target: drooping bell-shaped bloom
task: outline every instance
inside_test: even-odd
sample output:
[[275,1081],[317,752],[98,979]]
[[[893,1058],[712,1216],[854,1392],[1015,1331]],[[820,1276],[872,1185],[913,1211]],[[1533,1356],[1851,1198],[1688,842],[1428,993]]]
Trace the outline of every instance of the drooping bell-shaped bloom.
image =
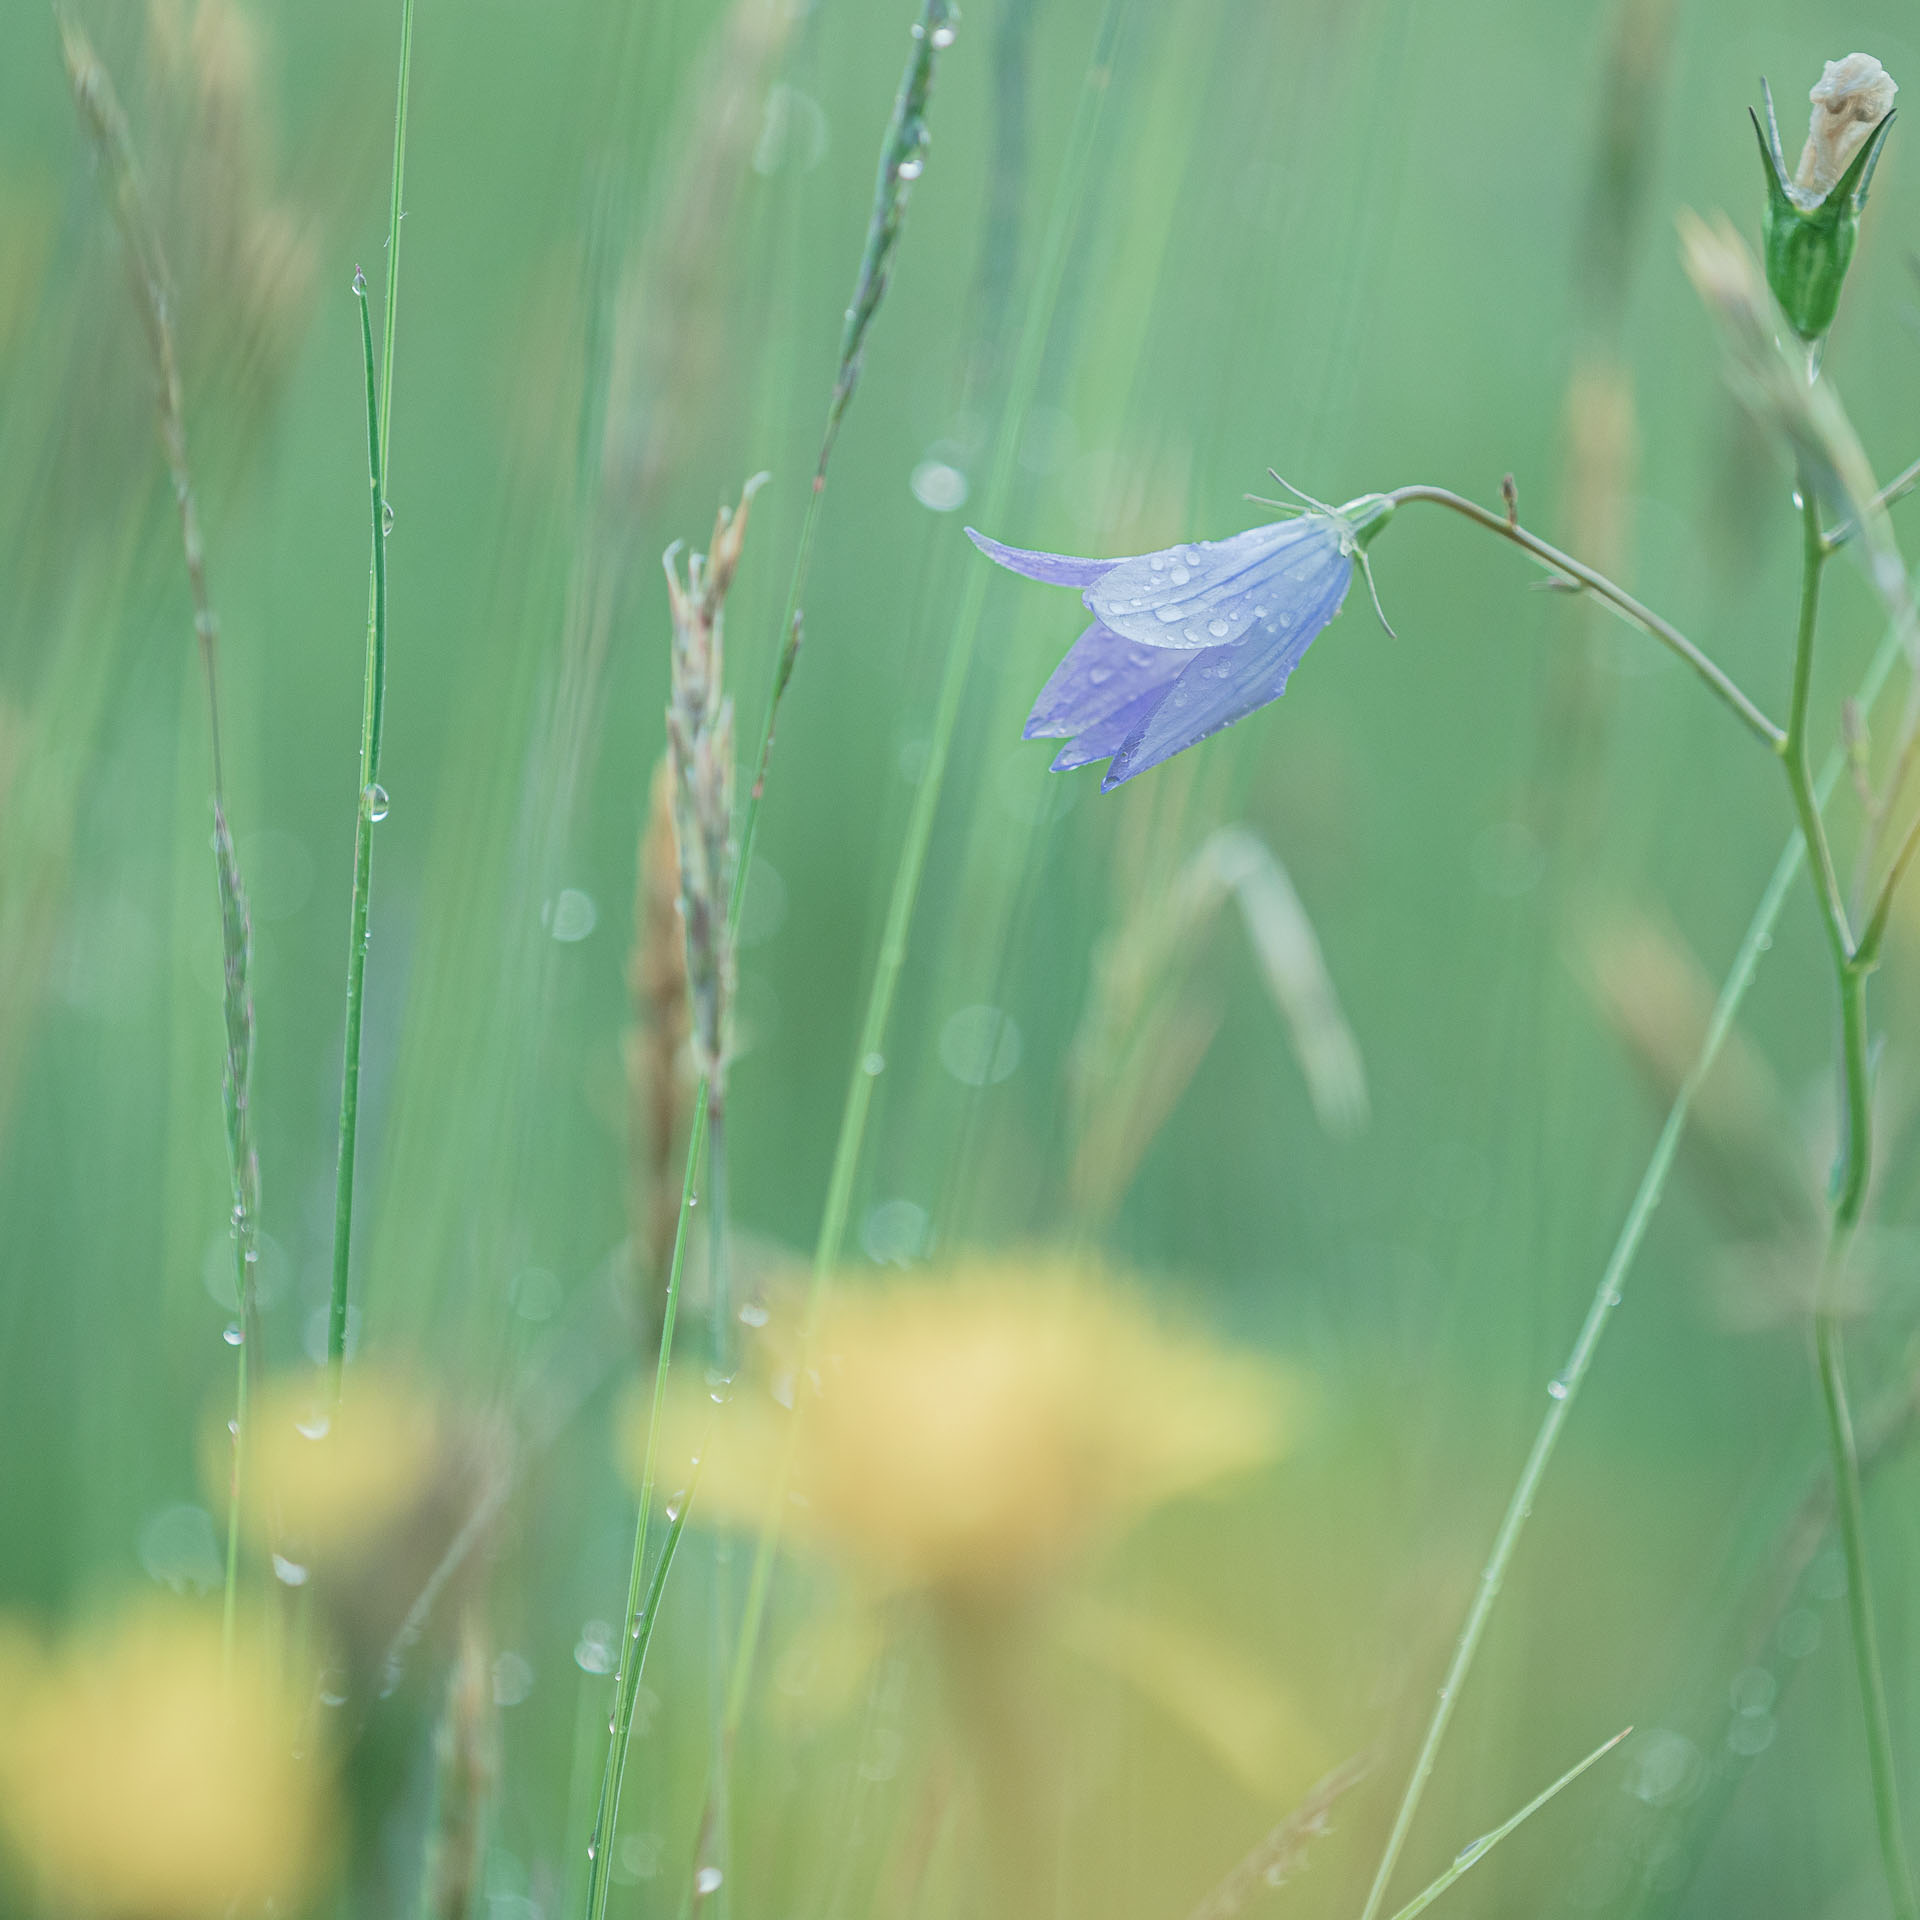
[[1068,740],[1052,765],[1059,772],[1106,759],[1105,792],[1279,697],[1310,644],[1340,610],[1368,542],[1392,511],[1392,502],[1372,494],[1338,509],[1320,509],[1216,541],[1201,541],[1113,560],[1079,558],[1007,547],[969,528],[968,535],[992,561],[1032,579],[1077,588],[1094,619],[1042,689],[1025,726],[1025,736]]

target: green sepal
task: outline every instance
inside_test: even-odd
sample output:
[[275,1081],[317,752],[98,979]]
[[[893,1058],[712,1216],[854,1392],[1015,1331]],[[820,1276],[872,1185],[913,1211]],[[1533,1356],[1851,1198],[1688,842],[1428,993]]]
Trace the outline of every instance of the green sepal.
[[1818,342],[1830,329],[1858,237],[1859,217],[1877,160],[1895,115],[1892,110],[1879,121],[1842,176],[1820,202],[1805,207],[1788,180],[1770,94],[1763,81],[1767,110],[1766,125],[1750,108],[1767,180],[1767,201],[1763,224],[1767,281],[1789,322],[1804,340]]
[[1395,509],[1395,502],[1383,494],[1369,494],[1349,502],[1338,509],[1338,517],[1345,525],[1356,552],[1364,553],[1373,539],[1387,523]]

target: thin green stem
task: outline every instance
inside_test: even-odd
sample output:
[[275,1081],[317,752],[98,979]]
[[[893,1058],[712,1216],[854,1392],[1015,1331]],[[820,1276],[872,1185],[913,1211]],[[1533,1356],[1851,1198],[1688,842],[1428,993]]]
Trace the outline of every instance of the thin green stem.
[[1920,814],[1910,824],[1881,885],[1868,921],[1856,944],[1854,962],[1856,969],[1864,974],[1877,965],[1898,888],[1916,853],[1920,851]]
[[1778,751],[1786,736],[1731,678],[1692,641],[1605,576],[1532,534],[1507,514],[1496,512],[1447,489],[1422,484],[1398,488],[1385,497],[1396,506],[1420,501],[1446,507],[1507,540],[1592,593],[1682,659],[1758,739]]
[[1782,755],[1812,866],[1839,994],[1839,1063],[1845,1095],[1845,1117],[1828,1250],[1814,1309],[1814,1366],[1820,1380],[1843,1558],[1847,1564],[1847,1606],[1862,1715],[1866,1718],[1866,1753],[1882,1867],[1896,1920],[1920,1920],[1905,1842],[1870,1579],[1860,1489],[1860,1472],[1836,1295],[1865,1201],[1874,1157],[1874,1093],[1866,1043],[1866,979],[1885,930],[1885,910],[1909,853],[1905,848],[1895,862],[1865,940],[1856,948],[1828,839],[1807,769],[1807,709],[1811,703],[1814,633],[1820,612],[1820,572],[1835,549],[1821,529],[1810,473],[1801,467],[1801,595],[1793,664],[1793,705]]
[[[1828,1249],[1814,1312],[1814,1339],[1847,1582],[1851,1636],[1867,1741],[1867,1756],[1882,1866],[1896,1920],[1920,1920],[1920,1912],[1902,1831],[1894,1751],[1876,1631],[1866,1547],[1860,1470],[1844,1362],[1843,1325],[1835,1298],[1867,1195],[1872,1163],[1872,1098],[1866,1002],[1867,977],[1885,925],[1882,911],[1868,924],[1872,948],[1856,948],[1806,762],[1807,723],[1821,572],[1832,549],[1821,530],[1811,477],[1801,471],[1803,562],[1792,710],[1783,756],[1814,870],[1841,1002],[1841,1069],[1845,1094],[1844,1137],[1834,1196]],[[1889,876],[1882,902],[1889,901],[1902,859]]]
[[414,0],[402,0],[400,45],[396,94],[396,110],[383,311],[380,405],[382,472],[390,473],[389,459],[401,236],[404,213],[403,198]]
[[1825,929],[1836,970],[1843,975],[1852,965],[1854,954],[1849,915],[1814,790],[1808,756],[1808,720],[1821,574],[1827,554],[1820,532],[1815,494],[1809,474],[1800,472],[1803,533],[1803,563],[1789,724],[1779,747],[1800,825],[1809,851]]
[[372,555],[368,611],[359,798],[356,832],[337,1165],[332,1281],[328,1329],[328,1365],[336,1397],[343,1377],[351,1262],[351,1235],[357,1152],[358,1102],[373,826],[384,814],[386,803],[377,781],[384,719],[387,631],[386,542],[388,527],[385,479],[389,464],[414,0],[402,0],[380,358],[377,370],[364,276],[356,271],[354,289],[360,305],[366,372],[372,519]]
[[[830,1276],[841,1255],[875,1083],[885,1064],[883,1051],[985,600],[986,569],[969,568],[938,694],[928,747],[897,864],[877,960],[850,1075],[816,1243],[806,1316],[806,1336],[815,1326]],[[982,507],[988,525],[999,516],[1011,487],[1024,419],[1037,390],[1041,363],[1088,171],[1126,0],[1109,0],[1086,75],[1015,361]],[[781,1520],[792,1469],[791,1437],[779,1463],[768,1518],[759,1536],[735,1650],[726,1719],[726,1738],[732,1742],[742,1723],[779,1545]]]
[[1901,1822],[1895,1759],[1869,1582],[1859,1461],[1846,1383],[1842,1317],[1831,1303],[1832,1286],[1843,1268],[1851,1232],[1837,1223],[1814,1321],[1816,1358],[1835,1479],[1837,1519],[1847,1576],[1848,1608],[1857,1682],[1865,1715],[1875,1817],[1883,1870],[1896,1920],[1914,1920],[1919,1913]]
[[385,797],[378,784],[386,647],[386,574],[382,442],[371,317],[364,276],[356,272],[354,290],[359,305],[364,349],[372,527],[372,610],[369,626],[363,705],[361,772],[352,899],[336,1187],[332,1287],[328,1335],[328,1364],[336,1398],[343,1378],[347,1321],[365,974],[374,823],[385,814]]
[[657,1480],[663,1412],[697,1176],[708,1125],[708,1088],[704,1080],[697,1092],[687,1150],[681,1206],[665,1296],[654,1387],[650,1406],[629,1585],[603,1778],[587,1852],[588,1867],[583,1911],[588,1920],[604,1920],[610,1883],[610,1852],[615,1836],[643,1660],[654,1614],[687,1508],[675,1514],[650,1586],[645,1577],[646,1544]]
[[[1869,504],[1871,508],[1883,510],[1913,492],[1920,483],[1920,460],[1916,460],[1874,494]],[[1823,551],[1830,555],[1852,538],[1858,529],[1856,521],[1846,521],[1822,534]]]
[[[1480,1576],[1363,1911],[1362,1920],[1377,1919],[1502,1586],[1563,1429],[1577,1401],[1610,1318],[1620,1303],[1626,1278],[1663,1194],[1693,1103],[1716,1061],[1774,932],[1807,848],[1798,830],[1783,849],[1723,985],[1694,1064],[1675,1095],[1565,1368],[1550,1385],[1548,1406]],[[1897,630],[1885,637],[1858,691],[1862,710],[1871,708],[1903,650]],[[1835,752],[1823,768],[1814,790],[1817,807],[1823,808],[1843,770],[1844,756]]]
[[235,1415],[223,1591],[223,1648],[230,1657],[236,1632],[239,1570],[240,1521],[246,1460],[245,1445],[249,1430],[249,1359],[243,1325],[243,1335],[238,1354]]
[[210,596],[196,497],[188,455],[185,410],[172,322],[171,277],[140,181],[127,120],[112,82],[83,33],[62,13],[57,16],[65,62],[77,109],[100,155],[113,190],[113,209],[133,273],[136,304],[151,354],[156,387],[157,423],[180,531],[206,702],[223,968],[224,1069],[223,1095],[231,1184],[239,1343],[223,1608],[224,1646],[230,1654],[237,1612],[240,1516],[249,1418],[249,1353],[261,1351],[257,1289],[259,1187],[250,1108],[254,1021],[249,986],[251,939],[244,884],[227,816],[220,724],[218,626]]

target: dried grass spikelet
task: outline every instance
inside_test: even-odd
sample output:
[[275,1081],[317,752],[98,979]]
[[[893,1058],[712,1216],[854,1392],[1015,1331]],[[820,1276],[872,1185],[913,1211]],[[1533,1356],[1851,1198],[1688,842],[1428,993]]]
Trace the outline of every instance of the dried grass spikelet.
[[433,1828],[428,1835],[422,1901],[424,1920],[464,1920],[479,1909],[486,1853],[487,1816],[498,1787],[500,1764],[499,1711],[494,1698],[489,1640],[477,1608],[469,1608],[463,1620],[447,1700],[436,1739],[438,1780]]
[[747,481],[736,509],[720,507],[708,552],[689,555],[684,585],[678,571],[679,542],[663,556],[672,622],[667,734],[674,789],[673,819],[677,846],[691,1041],[696,1071],[709,1080],[716,1100],[723,1084],[734,962],[728,922],[736,853],[733,838],[734,759],[733,706],[725,687],[724,605],[741,557],[751,501],[767,475]]
[[1336,1137],[1364,1128],[1368,1113],[1365,1072],[1358,1044],[1346,1020],[1311,922],[1281,863],[1251,829],[1237,825],[1217,829],[1176,866],[1168,842],[1148,854],[1126,912],[1096,948],[1089,996],[1069,1059],[1073,1152],[1069,1181],[1081,1217],[1102,1220],[1116,1208],[1143,1155],[1192,1077],[1218,1026],[1219,1014],[1194,996],[1192,975],[1207,940],[1225,907],[1237,906],[1269,994],[1283,1018],[1320,1125]]
[[416,1505],[436,1470],[442,1433],[441,1417],[431,1401],[401,1382],[361,1367],[345,1377],[337,1405],[315,1381],[295,1376],[271,1383],[259,1394],[242,1521],[255,1540],[275,1542],[281,1551],[318,1560],[356,1556]]
[[184,375],[191,391],[220,394],[243,431],[256,425],[289,372],[306,326],[319,250],[316,212],[282,194],[276,179],[258,27],[238,0],[148,0],[148,113],[155,126],[151,189],[177,286]]
[[1834,516],[1857,527],[1869,575],[1888,613],[1915,647],[1915,616],[1904,565],[1864,449],[1829,380],[1816,379],[1805,351],[1781,343],[1780,314],[1757,260],[1723,214],[1710,223],[1683,209],[1678,219],[1684,265],[1700,297],[1720,326],[1730,382],[1736,395],[1761,424],[1780,434]]
[[[674,820],[674,779],[670,757],[662,755],[651,782],[647,822],[638,846],[634,941],[628,961],[627,982],[634,1023],[625,1038],[628,1128],[630,1231],[640,1274],[658,1296],[669,1267],[680,1202],[682,1155],[691,1092],[689,1005],[684,924],[679,903],[680,863]],[[661,1302],[655,1296],[647,1320],[657,1320]]]
[[[1816,1183],[1798,1140],[1788,1100],[1765,1060],[1737,1029],[1728,1033],[1712,1070],[1695,1094],[1683,1150],[1736,1235],[1751,1239],[1788,1233],[1810,1239],[1822,1215]],[[1664,1107],[1676,1097],[1703,1049],[1715,1004],[1715,987],[1695,956],[1671,930],[1642,915],[1621,913],[1593,919],[1584,931],[1582,969],[1597,1007],[1626,1044],[1654,1099]]]
[[504,1441],[491,1427],[457,1413],[420,1382],[364,1365],[346,1374],[337,1403],[318,1376],[299,1374],[268,1382],[256,1396],[251,1414],[240,1520],[247,1539],[271,1555],[281,1582],[311,1588],[337,1638],[351,1688],[366,1681],[412,1632],[444,1587],[471,1566],[507,1483]]
[[217,1616],[152,1603],[45,1656],[14,1651],[4,1663],[5,1710],[0,1713],[0,1829],[56,1909],[127,1920],[202,1920],[211,1913],[258,1914],[271,1901],[293,1906],[313,1889],[326,1863],[333,1818],[330,1784],[313,1756],[297,1754],[302,1731],[299,1705],[263,1645],[243,1633],[228,1655]]
[[644,509],[679,458],[726,368],[729,315],[723,242],[761,130],[768,93],[803,8],[793,0],[733,0],[715,22],[663,151],[672,157],[615,298],[600,481],[610,497]]
[[[1051,1255],[962,1262],[944,1273],[877,1288],[850,1283],[829,1297],[803,1360],[796,1331],[779,1321],[755,1344],[743,1382],[716,1413],[705,1392],[691,1387],[669,1408],[670,1459],[702,1458],[695,1513],[719,1522],[752,1524],[764,1519],[784,1448],[792,1444],[794,1508],[783,1520],[789,1536],[844,1565],[877,1593],[932,1592],[974,1601],[1030,1592],[1156,1507],[1275,1457],[1293,1427],[1298,1395],[1276,1367],[1173,1327],[1095,1267]],[[629,1452],[637,1464],[645,1422],[637,1415]]]
[[1569,378],[1565,412],[1566,451],[1564,477],[1569,546],[1601,571],[1617,578],[1627,570],[1631,503],[1638,463],[1637,411],[1632,370],[1612,353],[1596,353],[1580,359]]

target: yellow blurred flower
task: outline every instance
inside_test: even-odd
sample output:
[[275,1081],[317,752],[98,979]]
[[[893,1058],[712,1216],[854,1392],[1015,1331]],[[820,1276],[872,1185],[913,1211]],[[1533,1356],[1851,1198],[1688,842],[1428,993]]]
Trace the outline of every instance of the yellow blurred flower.
[[51,1656],[26,1653],[22,1637],[7,1632],[6,1699],[0,1718],[0,1829],[51,1900],[64,1910],[136,1920],[197,1920],[227,1911],[256,1913],[269,1899],[294,1900],[310,1889],[324,1860],[331,1821],[328,1786],[312,1762],[298,1757],[299,1711],[262,1646],[244,1637],[228,1659],[217,1619],[160,1604],[143,1609]]
[[295,1376],[269,1384],[256,1400],[249,1420],[249,1456],[243,1481],[243,1520],[250,1537],[288,1555],[330,1562],[353,1558],[416,1507],[440,1465],[441,1420],[434,1403],[416,1387],[366,1368],[348,1373],[339,1402],[316,1376]]
[[[693,1391],[671,1403],[666,1460],[702,1455],[695,1515],[750,1524],[765,1517],[787,1447],[794,1448],[787,1536],[846,1562],[882,1589],[990,1593],[1032,1585],[1162,1503],[1275,1456],[1290,1428],[1298,1397],[1278,1369],[1170,1326],[1090,1266],[1052,1257],[960,1263],[943,1275],[881,1287],[849,1285],[829,1300],[807,1356],[769,1338],[724,1407]],[[644,1445],[645,1406],[631,1419],[629,1457],[637,1468]]]

